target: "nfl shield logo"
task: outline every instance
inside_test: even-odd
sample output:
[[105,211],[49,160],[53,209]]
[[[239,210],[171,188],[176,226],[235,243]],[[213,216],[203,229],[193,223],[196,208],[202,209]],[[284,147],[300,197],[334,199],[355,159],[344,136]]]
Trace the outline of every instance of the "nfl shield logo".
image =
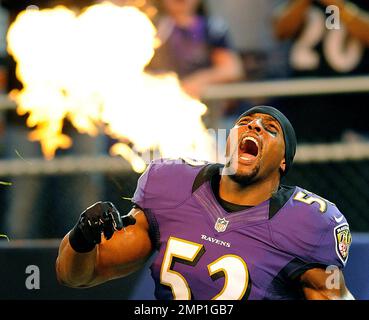
[[228,221],[224,218],[218,218],[214,227],[215,227],[215,230],[219,232],[224,232],[226,229],[228,225],[229,221]]

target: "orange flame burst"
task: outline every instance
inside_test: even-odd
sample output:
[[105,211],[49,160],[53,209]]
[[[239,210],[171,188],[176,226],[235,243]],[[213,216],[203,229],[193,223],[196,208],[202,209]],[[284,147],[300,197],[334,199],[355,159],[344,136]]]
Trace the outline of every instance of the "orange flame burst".
[[[100,124],[105,123],[107,133],[119,139],[129,139],[134,145],[136,150],[143,153],[151,149],[158,149],[163,157],[174,157],[187,156],[211,160],[213,141],[201,120],[201,116],[206,112],[206,106],[190,97],[182,91],[177,78],[174,74],[155,76],[145,73],[144,68],[150,62],[157,44],[156,29],[146,15],[134,7],[119,7],[109,3],[104,3],[86,8],[80,16],[64,7],[41,10],[28,10],[21,12],[9,29],[7,37],[9,53],[13,55],[17,63],[17,77],[23,84],[23,90],[10,93],[17,103],[17,112],[21,115],[28,113],[27,126],[36,128],[30,133],[30,139],[40,141],[44,155],[49,159],[53,158],[58,148],[69,148],[72,142],[70,138],[62,133],[63,119],[69,119],[79,132],[97,136]],[[118,144],[111,149],[112,154],[119,154],[130,161],[136,171],[144,171],[144,162],[126,146]]]

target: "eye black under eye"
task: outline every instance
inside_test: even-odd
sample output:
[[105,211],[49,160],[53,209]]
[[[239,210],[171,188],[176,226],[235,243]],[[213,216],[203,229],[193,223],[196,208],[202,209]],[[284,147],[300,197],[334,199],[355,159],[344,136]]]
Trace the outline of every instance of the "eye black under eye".
[[278,131],[278,130],[276,126],[270,124],[266,124],[265,127],[266,130],[274,135],[277,135]]

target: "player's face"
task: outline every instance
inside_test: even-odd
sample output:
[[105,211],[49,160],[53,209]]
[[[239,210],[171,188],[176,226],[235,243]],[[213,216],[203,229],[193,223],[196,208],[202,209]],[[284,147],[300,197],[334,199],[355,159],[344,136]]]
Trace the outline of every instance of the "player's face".
[[285,147],[283,133],[282,129],[278,121],[269,115],[257,113],[241,118],[232,129],[228,138],[227,145],[227,153],[228,161],[227,166],[230,170],[229,172],[232,179],[242,184],[248,184],[260,179],[266,178],[272,174],[279,174],[279,169],[285,170],[285,159],[284,161]]

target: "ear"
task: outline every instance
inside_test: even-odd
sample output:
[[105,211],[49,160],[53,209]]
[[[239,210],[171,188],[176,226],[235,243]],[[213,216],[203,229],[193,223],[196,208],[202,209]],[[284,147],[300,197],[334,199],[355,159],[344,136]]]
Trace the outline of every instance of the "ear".
[[285,172],[286,166],[286,162],[284,157],[282,161],[281,160],[280,169],[284,172]]

